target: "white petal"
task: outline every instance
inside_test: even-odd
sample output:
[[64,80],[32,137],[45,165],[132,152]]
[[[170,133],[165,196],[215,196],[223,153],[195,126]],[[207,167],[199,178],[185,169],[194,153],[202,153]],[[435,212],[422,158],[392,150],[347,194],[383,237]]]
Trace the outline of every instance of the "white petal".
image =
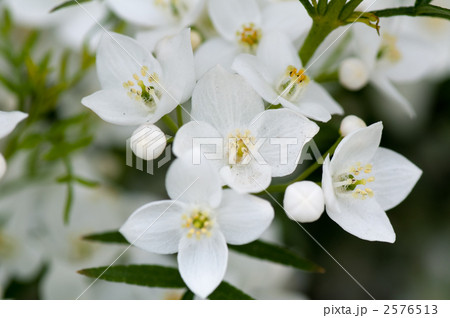
[[381,38],[374,30],[369,28],[365,25],[356,23],[351,26],[353,35],[353,39],[354,49],[363,62],[366,64],[369,70],[373,69],[375,64],[377,55],[380,47],[381,42]]
[[278,103],[278,94],[275,90],[274,85],[275,80],[271,75],[266,66],[262,64],[260,60],[255,56],[248,54],[242,54],[237,56],[233,63],[232,68],[235,71],[245,79],[262,98],[271,104]]
[[388,210],[396,206],[405,199],[412,190],[422,174],[421,170],[407,159],[401,155],[391,150],[379,147],[376,152],[373,161],[372,175],[376,178],[374,182],[370,184],[370,188],[374,191],[375,198],[380,205],[384,210]]
[[101,39],[97,53],[97,71],[99,79],[103,89],[122,88],[123,83],[129,80],[133,80],[133,74],[140,74],[141,66],[147,66],[150,74],[156,73],[161,77],[161,67],[158,61],[138,42],[130,37],[112,32],[107,32]]
[[305,102],[301,99],[294,103],[281,97],[277,100],[282,106],[298,112],[303,115],[314,120],[324,122],[328,122],[331,118],[329,111],[325,109],[322,105],[315,102]]
[[279,31],[287,35],[292,40],[299,38],[301,34],[309,30],[312,24],[312,20],[307,13],[303,6],[297,1],[290,2],[278,3],[267,6],[262,12],[263,32]]
[[226,270],[228,257],[228,248],[224,236],[218,231],[214,231],[211,237],[205,237],[200,239],[184,237],[180,241],[178,257],[179,269],[181,275],[184,281],[192,292],[205,299],[219,285],[223,278]]
[[18,111],[14,111],[8,112],[0,111],[0,139],[1,139],[5,137],[12,132],[17,125],[17,124],[23,120],[28,117],[28,114]]
[[220,174],[224,182],[232,189],[240,193],[255,193],[260,192],[267,188],[270,185],[272,172],[271,166],[267,164],[258,164],[253,158],[249,164],[243,165],[224,166],[220,171]]
[[395,233],[389,220],[386,214],[374,198],[363,200],[353,198],[350,193],[347,197],[337,197],[337,205],[329,205],[328,202],[326,208],[328,216],[332,219],[346,231],[362,239],[372,241],[380,241],[393,243],[395,240]]
[[389,80],[388,78],[376,73],[371,76],[370,83],[372,83],[377,90],[383,94],[392,101],[392,104],[400,108],[407,114],[412,118],[416,116],[415,110],[413,108],[411,104],[405,97],[401,95],[395,87]]
[[237,245],[246,244],[259,238],[264,231],[268,228],[272,221],[274,216],[274,210],[269,202],[255,196],[247,194],[241,194],[229,189],[223,192],[223,196],[221,204],[217,209],[217,221],[222,232],[226,239],[227,243]]
[[165,90],[180,104],[185,102],[190,98],[195,85],[195,81],[194,58],[191,44],[190,29],[185,29],[173,37],[168,37],[162,40],[158,45],[156,49],[156,55],[161,65],[163,74],[162,81]]
[[409,82],[416,81],[426,76],[433,66],[435,51],[431,48],[430,48],[428,43],[420,40],[417,36],[413,36],[404,34],[400,34],[397,38],[397,46],[402,58],[396,63],[391,63],[383,70],[387,77],[395,82]]
[[115,13],[120,17],[128,22],[142,26],[156,26],[165,25],[173,22],[169,15],[165,14],[162,8],[158,8],[154,1],[142,0],[129,0],[125,1],[121,0],[107,0],[107,4],[111,9]]
[[322,86],[311,80],[307,87],[305,94],[302,98],[301,102],[310,103],[315,103],[320,105],[324,108],[331,114],[343,114],[343,109],[331,96]]
[[182,214],[186,211],[186,207],[183,203],[175,201],[156,201],[143,206],[134,212],[120,229],[120,233],[132,244],[147,251],[162,254],[169,254],[178,252],[178,247],[182,233],[182,223],[183,225]]
[[334,189],[332,175],[331,176],[330,165],[330,156],[328,155],[325,159],[322,168],[323,173],[322,176],[322,187],[324,195],[325,203],[328,210],[328,206],[332,209],[337,209],[338,204]]
[[148,110],[143,104],[128,97],[123,89],[116,90],[118,89],[102,90],[97,92],[89,96],[83,98],[81,102],[84,106],[88,107],[104,120],[110,123],[120,125],[129,125],[129,126],[142,124],[147,121],[149,116],[151,115]]
[[241,76],[229,73],[221,67],[217,66],[209,71],[198,83],[194,91],[192,99],[192,109],[191,113],[192,117],[199,121],[204,121],[210,124],[214,127],[224,136],[237,128],[241,128],[249,124],[253,117],[264,110],[263,100]]
[[360,129],[346,136],[337,147],[330,165],[331,174],[340,173],[347,171],[353,165],[359,162],[363,165],[371,163],[371,161],[380,143],[383,126],[381,122],[376,123],[369,126],[370,127]]
[[212,38],[204,43],[196,50],[194,59],[195,65],[196,74],[196,78],[199,79],[206,73],[211,69],[217,65],[221,65],[228,70],[230,69],[233,61],[236,56],[239,52],[238,46],[231,42],[225,40],[221,38]]
[[180,28],[177,27],[163,27],[159,28],[138,32],[135,37],[137,41],[143,45],[149,52],[153,52],[156,48],[159,41],[168,36],[172,36],[177,34]]
[[278,32],[269,32],[263,37],[258,47],[257,54],[258,58],[267,70],[270,77],[269,81],[274,85],[284,73],[286,71],[287,67],[291,65],[297,68],[301,69],[302,65],[299,56],[290,39],[285,34]]
[[204,122],[191,121],[180,128],[175,137],[172,150],[177,157],[186,156],[190,156],[193,163],[198,163],[202,164],[207,162],[213,166],[218,171],[225,163],[223,150],[224,148],[224,140],[217,130],[210,125]]
[[221,181],[218,172],[207,164],[197,165],[193,165],[190,158],[183,157],[174,161],[167,172],[166,179],[166,188],[170,198],[181,202],[197,204],[207,204],[211,207],[216,207],[220,202],[222,195]]
[[211,19],[216,29],[221,35],[221,36],[229,41],[235,41],[236,37],[236,32],[241,28],[243,24],[253,23],[260,26],[261,18],[259,8],[255,0],[229,0],[225,1],[221,0],[210,0],[208,3],[208,11]]
[[298,159],[305,143],[311,140],[320,129],[317,125],[300,114],[289,109],[279,109],[275,110],[268,110],[257,116],[252,122],[250,129],[256,132],[257,138],[266,138],[266,140],[259,150],[259,152],[264,159],[271,167],[273,177],[285,176],[292,173],[296,168]]

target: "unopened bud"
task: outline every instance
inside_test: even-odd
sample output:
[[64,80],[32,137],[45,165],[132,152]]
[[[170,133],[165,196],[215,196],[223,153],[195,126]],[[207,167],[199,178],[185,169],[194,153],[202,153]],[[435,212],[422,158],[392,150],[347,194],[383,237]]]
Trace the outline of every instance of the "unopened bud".
[[157,158],[163,153],[167,143],[166,137],[159,127],[149,124],[144,124],[137,128],[134,132],[131,138],[130,142],[130,146],[134,154],[138,157],[145,160],[152,160]]
[[305,223],[309,222],[313,222],[319,219],[324,210],[324,197],[322,189],[316,183],[309,181],[300,181],[302,182],[297,182],[287,187],[284,199],[284,208],[289,218],[293,220]]
[[359,129],[367,127],[366,123],[360,118],[356,116],[352,115],[349,115],[344,118],[341,123],[339,131],[342,137],[343,136],[344,137],[353,132]]
[[339,69],[339,81],[341,85],[350,90],[355,91],[360,89],[365,86],[368,82],[369,78],[369,72],[366,65],[360,59],[356,58],[349,58],[341,62]]
[[196,31],[191,29],[191,31],[190,35],[192,48],[194,51],[199,47],[202,42],[202,37],[200,33]]

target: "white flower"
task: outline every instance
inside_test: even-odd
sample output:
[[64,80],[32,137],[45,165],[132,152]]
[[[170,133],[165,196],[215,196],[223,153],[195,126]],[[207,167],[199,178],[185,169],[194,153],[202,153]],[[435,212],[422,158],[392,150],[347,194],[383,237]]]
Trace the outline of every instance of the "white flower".
[[136,34],[136,39],[149,50],[153,51],[159,41],[165,37],[174,35],[178,33],[184,28],[191,26],[197,21],[205,6],[205,0],[133,0],[129,1],[115,0],[108,0],[112,8],[120,16],[129,22],[152,28],[149,30],[141,31]]
[[298,53],[287,36],[281,33],[274,32],[267,35],[260,43],[257,50],[256,56],[245,54],[239,55],[234,62],[232,68],[247,80],[250,85],[268,102],[275,105],[281,104],[285,107],[298,111],[304,115],[313,119],[326,122],[331,118],[331,114],[342,114],[343,110],[331,97],[326,90],[312,80],[308,75],[302,65]]
[[395,233],[385,212],[402,202],[411,191],[423,172],[404,157],[397,153],[379,146],[383,126],[380,121],[366,128],[359,129],[345,137],[337,148],[331,162],[329,156],[325,160],[323,167],[322,187],[324,192],[327,214],[346,231],[362,239],[373,241],[395,242]]
[[[15,111],[7,112],[0,111],[0,139],[5,137],[12,132],[18,123],[29,116],[29,115],[19,111]],[[0,152],[0,179],[3,177],[6,171],[6,162],[4,158]]]
[[166,254],[178,252],[178,261],[180,274],[187,285],[196,295],[205,298],[219,285],[223,278],[227,267],[228,250],[227,243],[236,245],[245,244],[257,239],[269,226],[274,216],[273,208],[267,201],[247,194],[240,194],[232,190],[222,190],[220,179],[216,172],[207,165],[190,165],[182,159],[177,159],[170,167],[166,177],[166,187],[171,201],[157,201],[145,205],[133,213],[120,230],[128,241],[141,248],[151,252]]
[[324,196],[321,187],[311,181],[302,181],[291,184],[287,187],[284,198],[283,205],[288,217],[293,220],[306,223],[307,222],[313,222],[319,219],[324,210]]
[[[355,24],[352,28],[354,39],[355,51],[361,60],[365,65],[369,73],[369,81],[378,91],[386,96],[396,105],[405,111],[411,117],[415,116],[415,112],[410,103],[406,98],[399,93],[393,83],[406,83],[416,81],[426,76],[433,69],[433,51],[428,43],[420,38],[411,33],[405,25],[401,26],[397,24],[400,20],[393,19],[388,21],[384,20],[380,37],[372,30],[364,25]],[[341,78],[341,82],[346,80]]]
[[136,156],[142,159],[147,160],[152,160],[159,157],[163,153],[167,143],[166,137],[159,127],[152,125],[142,125],[135,130],[130,140],[130,145],[133,152]]
[[301,4],[297,2],[291,2],[279,3],[267,6],[261,11],[255,0],[209,0],[208,4],[209,14],[214,25],[220,36],[211,39],[206,42],[196,51],[195,60],[196,69],[198,78],[204,74],[218,63],[229,70],[234,59],[240,52],[255,53],[259,43],[269,32],[277,31],[286,34],[291,41],[298,39],[304,31],[308,29],[311,24],[311,20]]
[[340,134],[344,137],[357,130],[361,128],[363,128],[367,127],[366,123],[360,118],[354,115],[347,115],[341,122],[340,128],[339,130]]
[[[225,184],[240,192],[258,192],[264,190],[270,183],[272,177],[284,176],[292,173],[297,165],[297,160],[305,143],[312,139],[319,129],[317,125],[301,115],[289,109],[281,109],[264,111],[263,101],[241,76],[227,72],[221,66],[217,66],[208,72],[198,83],[193,94],[191,115],[195,120],[184,125],[176,134],[173,147],[174,155],[181,156],[188,152],[200,153],[202,162],[205,158],[219,170]],[[203,140],[199,148],[194,147],[199,138],[214,138],[222,142],[222,145],[206,145],[209,139]],[[205,154],[216,152],[218,157],[209,159]]]
[[157,60],[143,47],[136,41],[126,36],[114,33],[103,35],[97,54],[97,71],[102,90],[82,99],[82,103],[96,113],[104,120],[111,123],[121,125],[139,125],[145,123],[154,123],[166,114],[170,112],[179,104],[184,102],[190,98],[195,82],[192,51],[190,37],[190,31],[186,29],[176,36],[160,42],[156,52]]

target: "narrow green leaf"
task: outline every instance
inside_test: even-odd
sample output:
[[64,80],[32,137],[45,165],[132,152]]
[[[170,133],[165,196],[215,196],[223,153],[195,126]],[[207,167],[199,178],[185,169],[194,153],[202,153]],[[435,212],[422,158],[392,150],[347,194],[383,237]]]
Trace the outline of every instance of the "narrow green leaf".
[[70,6],[77,5],[81,3],[93,1],[91,0],[69,0],[64,2],[50,10],[51,13]]
[[84,236],[83,239],[91,241],[106,243],[129,244],[129,243],[123,236],[120,232],[112,231],[113,232],[108,232]]
[[[117,266],[92,268],[80,270],[78,273],[90,277],[113,282],[118,282],[149,287],[170,288],[186,288],[186,287],[177,269],[155,265],[119,265]],[[238,300],[243,300],[252,299],[251,297],[226,282],[222,282],[214,292],[209,297],[209,299]]]
[[93,139],[92,135],[87,137],[83,138],[71,143],[67,142],[62,143],[54,145],[54,146],[50,151],[45,154],[44,159],[51,161],[65,157],[69,156],[69,154],[73,152],[86,147],[90,145]]
[[237,252],[258,258],[281,264],[293,267],[302,270],[312,272],[316,272],[323,273],[324,269],[310,261],[303,258],[294,252],[286,248],[269,243],[261,241],[255,241],[245,245],[229,245],[229,248]]
[[[261,241],[256,241],[248,244],[239,246],[235,245],[229,245],[229,248],[237,252],[257,258],[262,259],[292,267],[306,271],[323,273],[324,269],[308,260],[304,259],[296,253],[286,248]],[[84,236],[85,241],[86,240],[108,243],[129,244],[127,240],[118,232],[107,232],[103,233],[95,234]]]

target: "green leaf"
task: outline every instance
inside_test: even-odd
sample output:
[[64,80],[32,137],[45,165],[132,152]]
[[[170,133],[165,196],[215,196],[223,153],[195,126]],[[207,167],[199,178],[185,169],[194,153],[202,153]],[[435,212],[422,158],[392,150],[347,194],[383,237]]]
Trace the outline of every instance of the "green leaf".
[[267,260],[273,262],[289,266],[302,270],[312,272],[316,272],[323,273],[324,269],[310,261],[303,258],[294,252],[286,248],[269,243],[261,241],[255,241],[245,245],[229,245],[229,248],[237,252],[261,259]]
[[69,7],[75,5],[79,5],[80,3],[89,2],[93,0],[68,0],[70,1],[66,1],[60,4],[55,7],[50,11],[51,13],[59,10],[63,8]]
[[[294,252],[286,248],[269,243],[260,241],[256,241],[248,244],[239,246],[235,245],[229,245],[229,248],[237,252],[257,258],[266,260],[306,271],[323,273],[325,269],[303,258]],[[129,242],[118,232],[106,232],[104,233],[94,234],[82,237],[86,240],[108,243],[129,244]]]
[[[117,265],[117,266],[92,268],[80,270],[78,273],[90,277],[113,282],[119,282],[136,285],[149,287],[170,288],[186,288],[186,287],[177,269],[155,265]],[[241,300],[252,299],[251,297],[226,282],[222,282],[212,294],[207,298],[218,300],[218,299],[229,300]]]

